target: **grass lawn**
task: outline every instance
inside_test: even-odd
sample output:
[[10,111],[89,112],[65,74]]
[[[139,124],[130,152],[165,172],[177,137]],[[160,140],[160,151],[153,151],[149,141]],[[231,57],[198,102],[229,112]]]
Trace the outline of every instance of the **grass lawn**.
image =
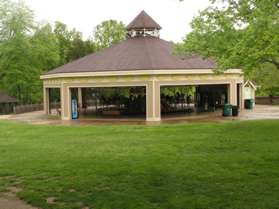
[[[232,122],[217,124],[189,124],[142,126],[89,126],[85,127],[47,126],[31,125],[0,121],[0,191],[4,191],[6,187],[19,183],[18,187],[24,189],[17,195],[27,202],[45,209],[51,208],[64,209],[81,208],[85,206],[96,209],[227,209],[274,209],[279,207],[279,121],[266,121]],[[48,204],[45,200],[49,197],[57,197],[55,204]]]

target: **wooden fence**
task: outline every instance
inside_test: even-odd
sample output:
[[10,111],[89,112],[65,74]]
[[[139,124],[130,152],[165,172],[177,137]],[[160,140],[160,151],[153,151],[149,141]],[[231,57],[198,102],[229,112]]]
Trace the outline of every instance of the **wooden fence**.
[[270,97],[266,96],[258,96],[257,98],[256,96],[255,102],[256,104],[269,105],[273,104],[274,105],[278,105],[279,103],[279,96]]
[[31,112],[35,111],[39,111],[43,110],[43,104],[31,104],[27,105],[18,105],[14,107],[14,113],[17,114]]
[[[31,112],[35,111],[39,111],[43,110],[43,104],[31,104],[27,105],[18,105],[14,107],[14,113],[17,114]],[[270,105],[272,104],[279,105],[279,96],[272,97],[264,96],[256,97],[256,104]],[[59,103],[55,104],[51,104],[51,107],[54,108],[60,105]],[[92,104],[95,102],[88,103]]]
[[0,115],[4,115],[13,113],[14,104],[12,103],[0,103]]

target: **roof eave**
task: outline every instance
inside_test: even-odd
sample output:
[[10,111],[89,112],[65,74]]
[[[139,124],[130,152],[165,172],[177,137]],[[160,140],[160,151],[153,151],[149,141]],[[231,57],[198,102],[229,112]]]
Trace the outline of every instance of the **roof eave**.
[[[45,79],[63,78],[82,77],[88,77],[109,76],[119,76],[140,75],[162,75],[183,74],[215,74],[215,69],[211,69],[207,68],[208,69],[168,69],[148,70],[129,70],[109,71],[88,72],[59,73],[51,74],[49,74],[40,76],[40,79],[44,80]],[[242,70],[238,69],[229,69],[223,73],[228,74],[238,74],[242,75],[243,74]]]

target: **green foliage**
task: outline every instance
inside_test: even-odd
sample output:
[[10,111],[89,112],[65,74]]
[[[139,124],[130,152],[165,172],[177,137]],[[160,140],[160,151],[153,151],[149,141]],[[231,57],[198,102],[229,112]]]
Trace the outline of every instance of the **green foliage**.
[[39,78],[42,73],[57,66],[59,62],[59,57],[56,37],[54,35],[50,25],[34,26],[36,25],[33,19],[33,12],[21,2],[19,3],[1,0],[0,7],[0,26],[1,24],[0,33],[0,74],[1,88],[8,92],[11,95],[16,97],[22,103],[27,103],[40,102],[42,95],[42,83]]
[[2,73],[1,84],[2,88],[6,89],[10,94],[18,98],[23,103],[41,102],[41,92],[42,86],[39,77],[42,73],[56,66],[59,60],[58,51],[54,37],[49,34],[51,29],[49,25],[47,25],[37,30],[33,37],[25,36],[21,34],[17,34],[1,44],[1,50],[0,69]]
[[99,99],[100,99],[103,104],[107,104],[124,103],[130,100],[132,100],[139,97],[141,98],[145,96],[145,89],[141,87],[123,87],[121,88],[102,88],[96,89],[93,91],[95,96]]
[[96,27],[94,33],[94,41],[98,50],[105,48],[106,48],[112,45],[120,42],[126,39],[126,30],[125,25],[121,22],[120,22],[113,20],[109,20],[103,22],[97,26]]
[[30,32],[33,28],[33,12],[23,3],[25,2],[18,1],[20,2],[15,2],[8,0],[0,0],[0,42],[4,41],[2,40],[7,40],[15,36],[19,35],[23,35],[28,32]]
[[34,59],[33,54],[31,50],[32,46],[30,42],[30,37],[26,34],[33,30],[33,14],[24,4],[20,3],[15,3],[7,1],[1,1],[0,6],[0,26],[1,24],[0,33],[0,73],[1,87],[7,90],[12,95],[17,97],[20,101],[25,102],[30,102],[34,95],[36,87],[36,83],[31,82],[39,75],[33,63]]
[[92,43],[89,39],[85,41],[82,38],[82,34],[78,32],[76,32],[73,36],[67,55],[67,59],[65,60],[72,61],[85,56],[91,53],[96,51],[96,48],[93,42]]
[[46,24],[38,27],[37,28],[34,34],[30,39],[30,40],[32,47],[32,52],[34,57],[36,57],[37,58],[33,60],[36,62],[36,66],[43,72],[45,72],[52,69],[58,65],[59,63],[60,56],[59,55],[59,50],[58,41],[54,33],[50,24]]
[[161,94],[163,94],[165,96],[173,97],[178,95],[191,96],[193,97],[195,93],[195,87],[189,86],[176,86],[174,87],[163,87],[161,90]]
[[263,65],[257,71],[253,71],[249,76],[251,79],[252,80],[256,81],[258,88],[256,93],[260,96],[279,96],[279,72],[274,65],[268,63]]
[[220,69],[224,70],[230,68],[240,68],[247,72],[260,68],[263,63],[271,63],[279,70],[279,3],[275,0],[231,0],[223,2],[220,7],[220,1],[212,0],[212,6],[201,12],[198,16],[194,18],[191,24],[193,31],[187,35],[183,43],[177,46],[178,53],[198,53],[206,57],[214,57],[218,64]]
[[66,24],[65,24],[61,22],[57,21],[56,23],[55,21],[54,33],[58,41],[59,46],[60,62],[61,65],[64,64],[68,61],[68,57],[67,56],[71,43],[71,33],[72,32],[68,31]]
[[81,33],[73,29],[69,29],[66,24],[58,21],[55,24],[53,29],[50,24],[38,25],[33,18],[33,12],[22,1],[16,2],[9,0],[0,0],[0,88],[18,99],[20,103],[28,103],[41,102],[42,98],[42,82],[39,78],[40,75],[59,66],[72,61],[115,43],[125,39],[126,32],[123,23],[112,20],[103,22],[96,28],[95,35],[96,43],[88,39],[84,41]]
[[58,21],[55,24],[54,33],[58,41],[60,58],[60,65],[62,65],[74,60],[75,60],[95,51],[95,47],[93,43],[89,40],[83,41],[82,37],[82,33],[75,30],[76,29],[69,30],[66,24]]

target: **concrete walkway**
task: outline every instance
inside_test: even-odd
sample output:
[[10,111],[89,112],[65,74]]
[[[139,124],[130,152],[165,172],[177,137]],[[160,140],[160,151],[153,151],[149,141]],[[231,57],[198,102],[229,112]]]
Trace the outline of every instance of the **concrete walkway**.
[[257,105],[253,110],[243,110],[238,117],[222,117],[221,111],[210,113],[202,113],[198,114],[186,115],[180,114],[163,117],[161,122],[150,123],[146,122],[144,118],[98,118],[94,119],[90,118],[71,121],[63,121],[56,117],[48,116],[44,115],[42,111],[13,115],[8,115],[0,116],[0,120],[9,120],[22,122],[34,124],[42,124],[65,125],[94,125],[113,124],[126,125],[147,124],[170,123],[184,123],[207,122],[221,122],[235,120],[251,120],[274,119],[279,119],[279,106],[261,105]]
[[256,106],[253,111],[249,110],[244,110],[242,114],[241,114],[239,119],[244,120],[255,120],[272,119],[279,119],[279,105],[256,105]]

